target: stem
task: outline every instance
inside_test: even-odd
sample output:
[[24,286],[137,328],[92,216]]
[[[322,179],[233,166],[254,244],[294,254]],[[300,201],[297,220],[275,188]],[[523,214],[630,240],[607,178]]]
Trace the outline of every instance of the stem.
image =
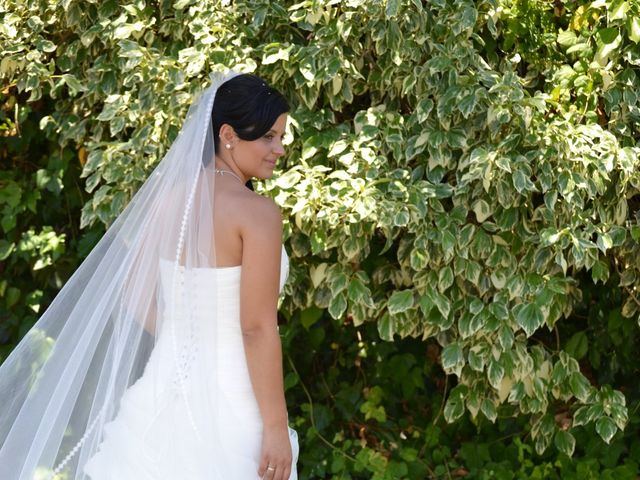
[[309,416],[311,424],[315,431],[317,436],[330,448],[336,452],[337,452],[346,458],[356,463],[356,459],[345,452],[338,448],[321,434],[316,426],[313,409],[313,403],[312,398],[307,388],[301,378],[290,357],[288,356],[287,358],[291,367],[297,376],[304,391],[306,396],[309,403]]
[[432,423],[433,425],[437,425],[436,424],[443,412],[446,401],[446,396],[448,388],[448,383],[449,375],[445,375],[445,384],[443,394],[443,399],[439,410],[438,413],[434,419]]
[[629,296],[633,299],[638,306],[640,306],[640,302],[628,287],[625,287],[625,290]]

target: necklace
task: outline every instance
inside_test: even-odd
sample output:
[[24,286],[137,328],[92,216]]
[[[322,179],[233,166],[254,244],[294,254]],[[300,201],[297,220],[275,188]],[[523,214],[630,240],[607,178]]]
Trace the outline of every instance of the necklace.
[[228,173],[235,177],[236,178],[242,183],[244,184],[244,183],[241,178],[237,176],[234,172],[227,170],[219,169],[215,169],[215,173],[220,173],[218,174],[224,175],[224,173]]

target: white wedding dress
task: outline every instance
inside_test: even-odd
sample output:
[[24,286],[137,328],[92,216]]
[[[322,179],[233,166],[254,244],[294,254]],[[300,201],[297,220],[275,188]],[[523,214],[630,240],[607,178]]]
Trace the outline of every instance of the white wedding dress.
[[[262,421],[250,380],[244,349],[239,315],[241,266],[232,267],[180,269],[180,282],[192,295],[188,309],[177,300],[173,309],[175,321],[168,314],[142,376],[123,394],[116,417],[104,426],[104,435],[96,452],[85,465],[84,472],[93,480],[257,480],[262,438]],[[165,298],[170,298],[173,261],[160,259],[160,277]],[[296,464],[299,450],[297,433],[289,427],[289,435],[293,452],[291,480],[297,480]],[[280,293],[288,276],[289,261],[283,246],[280,282]],[[186,367],[181,377],[176,375],[176,353]],[[196,419],[209,419],[213,428],[203,428]],[[216,309],[217,326],[209,321],[212,309]],[[191,321],[184,322],[184,315],[191,313]]]

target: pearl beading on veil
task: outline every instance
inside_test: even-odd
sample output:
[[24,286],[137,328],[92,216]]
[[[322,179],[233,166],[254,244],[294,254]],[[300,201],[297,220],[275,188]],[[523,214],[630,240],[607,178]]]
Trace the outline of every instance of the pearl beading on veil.
[[[172,277],[171,314],[170,329],[175,363],[176,365],[179,387],[184,401],[186,410],[189,420],[198,440],[201,440],[201,434],[195,422],[186,391],[185,381],[188,374],[188,370],[190,366],[190,362],[186,362],[182,365],[179,358],[175,329],[175,282],[179,269],[179,264],[184,242],[184,238],[187,220],[194,198],[200,172],[200,169],[193,182],[185,210],[183,215],[174,265],[174,274]],[[215,96],[215,89],[210,95],[207,104],[207,112],[211,112]],[[203,131],[202,139],[199,152],[203,152],[206,135],[206,131]],[[210,124],[205,123],[203,127],[206,130]],[[190,319],[190,324],[194,323]],[[184,287],[183,292],[184,297]]]
[[[171,306],[172,314],[169,320],[174,357],[176,369],[172,383],[174,387],[178,389],[182,395],[189,420],[198,440],[201,440],[201,434],[195,422],[186,391],[185,382],[188,378],[190,365],[197,354],[197,328],[194,322],[192,309],[189,310],[188,321],[189,333],[187,337],[187,341],[182,343],[180,355],[178,352],[178,346],[176,341],[175,322],[175,280],[177,276],[179,261],[183,249],[186,224],[193,202],[197,185],[201,173],[199,169],[190,191],[186,207],[183,215],[176,253],[171,290]],[[55,466],[47,477],[47,480],[53,480],[56,475],[60,474],[69,461],[75,456],[95,429],[101,419],[103,419],[109,404],[105,402],[82,436],[64,458],[64,459]],[[210,97],[207,102],[207,111],[211,112],[217,88],[213,89],[213,84],[219,81],[216,73],[212,72],[209,76],[212,82],[210,89]],[[204,153],[204,145],[207,132],[203,132],[200,151]],[[181,275],[182,299],[185,295],[184,278]],[[113,387],[113,378],[111,378],[107,392],[111,392]],[[205,123],[204,129],[208,128],[209,124]],[[122,315],[118,315],[118,319],[122,319]],[[160,171],[155,173],[160,176]]]
[[[61,473],[64,468],[75,455],[86,441],[98,424],[98,421],[102,419],[107,407],[106,402],[98,412],[93,420],[80,439],[76,443],[66,456],[56,465],[55,465],[47,479],[48,480],[53,480],[55,476]],[[112,372],[110,376],[108,392],[112,391],[115,372],[115,368]],[[118,319],[122,319],[123,304],[120,304]],[[118,358],[120,354],[116,354],[113,358]]]
[[56,475],[60,474],[62,470],[67,464],[75,455],[84,443],[95,427],[98,421],[102,416],[102,415],[106,406],[105,404],[100,411],[96,416],[91,424],[84,434],[71,450],[59,464],[55,466],[51,473],[47,478],[49,480],[53,480]]
[[[175,284],[179,271],[179,261],[184,240],[184,233],[188,214],[192,204],[195,193],[195,189],[197,182],[197,178],[193,185],[183,217],[174,266],[174,274],[172,278],[171,310],[172,314],[169,320],[170,324],[170,331],[174,357],[178,387],[182,395],[189,420],[198,440],[202,439],[198,428],[195,422],[186,390],[186,386],[185,382],[188,375],[188,370],[190,366],[190,362],[186,361],[181,363],[177,345],[175,325],[175,307],[176,301],[175,288]],[[184,299],[184,284],[182,284],[182,295]],[[192,324],[191,317],[188,322]]]

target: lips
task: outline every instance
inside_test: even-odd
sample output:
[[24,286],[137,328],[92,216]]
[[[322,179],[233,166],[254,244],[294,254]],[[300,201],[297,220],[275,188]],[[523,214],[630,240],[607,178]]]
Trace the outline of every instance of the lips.
[[277,165],[276,164],[276,161],[274,160],[275,161],[268,160],[264,160],[268,163],[273,166]]

